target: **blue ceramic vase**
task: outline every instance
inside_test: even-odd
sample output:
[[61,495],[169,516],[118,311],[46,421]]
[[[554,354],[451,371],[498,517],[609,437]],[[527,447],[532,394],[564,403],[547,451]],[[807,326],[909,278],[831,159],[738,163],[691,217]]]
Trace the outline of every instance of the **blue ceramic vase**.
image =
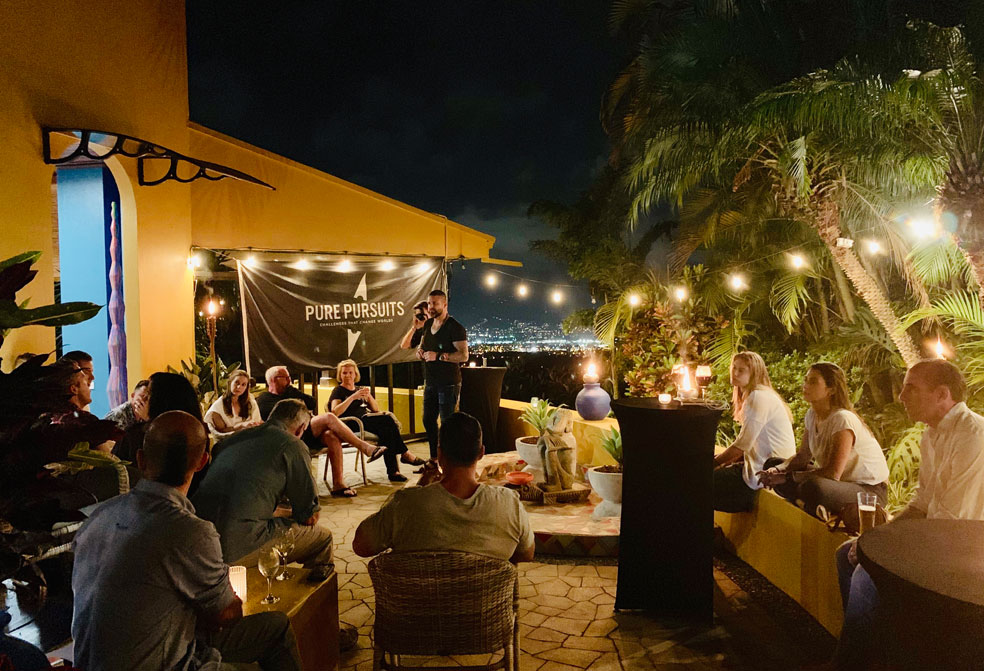
[[580,416],[585,420],[591,421],[595,421],[603,419],[608,416],[611,409],[611,396],[597,383],[585,383],[583,388],[578,394],[575,401],[575,407]]

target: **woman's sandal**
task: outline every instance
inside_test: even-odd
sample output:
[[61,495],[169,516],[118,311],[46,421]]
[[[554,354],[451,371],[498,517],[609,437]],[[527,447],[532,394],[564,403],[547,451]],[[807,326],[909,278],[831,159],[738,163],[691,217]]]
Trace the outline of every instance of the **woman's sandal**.
[[[421,466],[425,464],[426,460],[420,458],[415,455],[413,455],[409,452],[405,452],[401,457],[401,462],[413,466]],[[411,455],[412,459],[406,459],[407,455]]]
[[338,498],[351,498],[357,496],[357,492],[353,489],[349,487],[345,487],[340,489],[330,491],[330,496]]
[[380,446],[375,449],[371,454],[368,459],[368,463],[371,463],[376,460],[380,458],[386,452],[387,448]]

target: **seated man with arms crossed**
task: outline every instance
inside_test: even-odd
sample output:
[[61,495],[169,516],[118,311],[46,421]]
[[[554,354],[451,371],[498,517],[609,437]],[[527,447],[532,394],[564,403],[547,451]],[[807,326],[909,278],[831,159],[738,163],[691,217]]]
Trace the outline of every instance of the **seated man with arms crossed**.
[[[937,359],[918,362],[907,371],[899,398],[911,420],[927,424],[920,443],[921,462],[916,497],[895,519],[957,519],[984,520],[984,418],[966,406],[966,381],[957,367],[949,361]],[[869,574],[858,564],[855,540],[841,546],[837,553],[837,564],[845,610],[844,623],[834,662],[836,669],[871,669],[874,650],[872,637],[874,616],[879,602],[877,590]]]
[[361,451],[369,458],[369,462],[375,461],[385,453],[386,447],[377,447],[357,437],[348,425],[341,421],[331,411],[318,415],[314,398],[293,386],[291,376],[285,366],[274,366],[266,370],[265,377],[268,389],[257,396],[255,400],[259,408],[261,418],[266,421],[275,405],[280,401],[286,399],[294,399],[302,401],[313,417],[308,428],[301,437],[313,455],[325,451],[332,470],[332,488],[331,495],[335,497],[354,497],[357,493],[344,485],[342,441],[349,443]]
[[515,492],[502,487],[493,487],[477,482],[475,466],[484,453],[481,426],[475,418],[460,412],[451,415],[440,427],[437,460],[444,474],[438,483],[428,484],[432,471],[425,472],[419,486],[400,490],[376,513],[367,518],[358,526],[353,542],[353,550],[360,556],[369,557],[391,548],[397,552],[432,551],[461,551],[508,560],[514,563],[533,560],[534,538],[526,511]]
[[[290,399],[277,403],[265,424],[241,431],[225,439],[224,448],[216,457],[193,499],[201,517],[212,522],[219,533],[223,558],[230,563],[255,566],[261,549],[275,540],[278,532],[288,526],[293,527],[296,547],[287,557],[288,562],[300,562],[313,571],[308,580],[319,581],[329,578],[332,568],[332,533],[318,524],[320,506],[316,487],[311,474],[309,452],[300,438],[312,416],[300,400]],[[291,506],[291,518],[279,517],[276,510],[281,496],[286,496]]]
[[[264,671],[301,669],[296,643],[286,614],[274,611],[243,617],[241,602],[232,590],[214,526],[195,516],[195,510],[186,496],[193,474],[206,464],[208,438],[201,422],[185,412],[173,411],[161,414],[151,424],[136,459],[145,476],[132,491],[100,506],[77,534],[73,572],[75,664],[86,671],[159,669],[193,671],[207,663],[222,663],[219,669],[233,669],[232,663],[258,663]],[[214,632],[196,641],[196,629]]]

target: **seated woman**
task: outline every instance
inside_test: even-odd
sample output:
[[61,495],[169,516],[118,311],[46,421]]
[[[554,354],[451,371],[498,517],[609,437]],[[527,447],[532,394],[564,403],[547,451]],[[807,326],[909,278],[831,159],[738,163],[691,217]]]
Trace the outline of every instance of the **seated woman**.
[[858,492],[874,493],[883,505],[886,501],[889,470],[881,447],[868,428],[854,411],[844,372],[834,363],[820,362],[810,367],[803,384],[803,396],[811,405],[804,420],[805,430],[801,447],[792,458],[759,473],[759,481],[791,501],[802,500],[806,511],[815,516],[821,504],[830,514],[838,513],[845,504],[856,502]]
[[249,391],[250,376],[240,368],[229,374],[227,389],[225,393],[212,404],[205,415],[205,420],[214,436],[225,437],[244,429],[254,427],[262,423],[259,408]]
[[757,490],[761,488],[757,474],[765,468],[765,462],[772,458],[786,459],[795,453],[795,439],[792,427],[792,414],[785,402],[773,388],[763,359],[756,353],[747,351],[736,354],[732,360],[730,374],[733,391],[733,416],[742,428],[734,442],[714,459],[715,469],[713,478],[715,510],[726,512],[742,512],[751,510]]
[[394,418],[386,413],[380,413],[378,404],[367,387],[356,388],[356,384],[360,379],[358,367],[354,360],[346,359],[337,364],[336,374],[339,384],[332,392],[329,398],[329,410],[340,418],[349,417],[358,417],[363,423],[366,430],[378,436],[380,445],[388,448],[383,457],[390,482],[404,482],[408,479],[399,472],[399,467],[396,456],[401,454],[400,461],[412,465],[421,465],[426,462],[410,453],[401,437],[399,428]]

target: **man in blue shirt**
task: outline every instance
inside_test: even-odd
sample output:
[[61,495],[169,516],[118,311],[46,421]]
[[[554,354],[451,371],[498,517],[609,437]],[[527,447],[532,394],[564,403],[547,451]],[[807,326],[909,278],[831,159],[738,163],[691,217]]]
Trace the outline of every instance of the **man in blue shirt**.
[[[72,632],[75,642],[75,665],[88,671],[125,671],[148,669],[195,671],[206,664],[220,664],[219,669],[231,669],[231,663],[258,663],[264,671],[301,670],[296,644],[287,616],[277,611],[243,617],[241,600],[233,592],[221,554],[218,534],[212,524],[197,517],[186,495],[193,476],[207,461],[206,449],[208,438],[200,421],[185,412],[173,411],[162,414],[152,422],[136,459],[145,476],[131,492],[100,505],[76,536],[72,584],[75,596]],[[196,639],[196,630],[212,631],[203,639]]]

